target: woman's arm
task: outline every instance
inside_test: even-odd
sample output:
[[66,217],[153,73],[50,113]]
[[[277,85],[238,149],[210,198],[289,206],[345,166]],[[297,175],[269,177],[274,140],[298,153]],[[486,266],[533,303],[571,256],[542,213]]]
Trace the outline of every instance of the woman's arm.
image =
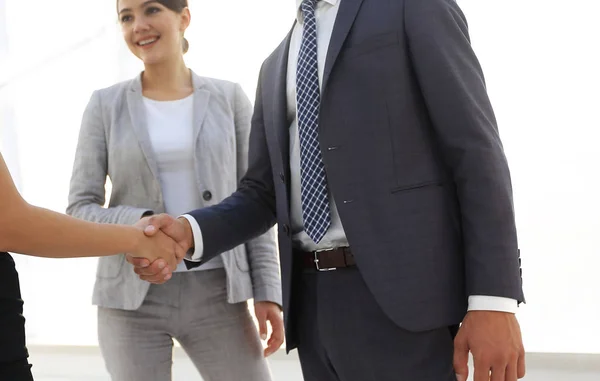
[[[264,234],[247,242],[246,247],[252,281],[255,310],[260,335],[263,340],[267,340],[267,322],[271,324],[272,332],[267,342],[267,346],[264,350],[264,356],[267,357],[276,352],[284,342],[284,326],[281,314],[282,298],[282,291],[275,234],[275,229],[271,228]],[[234,99],[234,119],[236,132],[237,166],[238,181],[242,179],[248,168],[249,139],[252,117],[252,104],[240,86],[236,84],[236,89]]]
[[127,225],[100,224],[83,221],[48,210],[30,205],[19,194],[1,154],[0,155],[0,251],[5,251],[43,257],[59,258],[105,256],[126,252],[153,260],[161,257],[168,261],[169,266],[176,266],[179,258],[184,257],[183,249],[162,233],[150,238],[146,237],[141,229]]
[[[271,302],[282,306],[281,283],[279,271],[278,255],[274,227],[264,234],[247,242],[246,246],[253,285],[254,298],[255,302]],[[234,98],[234,119],[236,132],[237,170],[238,182],[244,176],[248,168],[249,137],[252,117],[252,104],[241,87],[237,83]]]
[[152,214],[152,210],[125,205],[121,205],[105,208],[105,188],[108,170],[108,143],[106,135],[106,126],[103,119],[101,92],[96,90],[92,95],[83,115],[77,145],[70,184],[66,214],[74,217],[92,222],[130,225],[135,223],[147,214]]

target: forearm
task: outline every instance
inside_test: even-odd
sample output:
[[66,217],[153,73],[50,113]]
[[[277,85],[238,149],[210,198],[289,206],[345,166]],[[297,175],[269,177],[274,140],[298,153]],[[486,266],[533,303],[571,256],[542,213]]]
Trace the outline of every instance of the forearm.
[[129,225],[133,224],[146,215],[154,213],[151,209],[145,208],[141,208],[123,205],[107,208],[95,203],[83,203],[79,202],[68,206],[66,213],[69,215],[87,221],[100,223],[121,224]]
[[199,225],[203,239],[202,260],[207,261],[215,256],[232,249],[268,231],[275,223],[274,209],[252,196],[253,192],[247,189],[241,189],[217,205],[193,211],[189,213]]
[[81,220],[24,203],[18,207],[13,208],[9,214],[11,218],[2,220],[0,251],[6,251],[34,256],[56,258],[107,256],[125,252],[136,252],[140,241],[143,237],[143,232],[132,226],[104,224],[98,224]]

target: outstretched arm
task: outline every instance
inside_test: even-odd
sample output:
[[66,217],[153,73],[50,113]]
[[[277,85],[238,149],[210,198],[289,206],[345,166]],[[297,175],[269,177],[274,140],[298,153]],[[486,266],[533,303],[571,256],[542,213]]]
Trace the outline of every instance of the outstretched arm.
[[146,237],[140,228],[127,225],[101,224],[84,221],[29,204],[20,196],[12,179],[2,156],[0,154],[0,250],[42,257],[59,258],[104,256],[127,252],[151,259],[164,258],[172,265],[176,266],[177,258],[183,258],[183,249],[164,234],[158,234],[152,237]]

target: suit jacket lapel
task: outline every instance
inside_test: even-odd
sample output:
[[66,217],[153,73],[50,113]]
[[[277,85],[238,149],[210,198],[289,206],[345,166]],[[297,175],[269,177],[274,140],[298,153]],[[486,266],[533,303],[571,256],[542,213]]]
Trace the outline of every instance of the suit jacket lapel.
[[192,71],[191,72],[193,85],[194,87],[194,96],[193,105],[194,103],[193,115],[194,141],[197,142],[199,138],[204,125],[204,121],[206,117],[207,113],[210,96],[210,92],[204,89],[203,88],[203,82],[202,78],[197,75]]
[[341,1],[328,49],[325,65],[322,86],[322,93],[325,92],[328,80],[332,70],[344,43],[357,15],[363,0],[344,0]]
[[[272,94],[272,122],[275,129],[278,140],[278,144],[281,150],[284,168],[289,168],[289,123],[287,120],[287,94],[286,92],[288,59],[291,36],[295,26],[295,22],[283,43],[277,49],[276,57],[273,68],[267,68],[267,73],[272,70],[273,76],[268,75],[265,81],[267,85],[262,89]],[[322,93],[324,93],[331,72],[338,57],[344,43],[357,15],[363,0],[342,0],[340,6],[328,49],[324,71],[323,86]]]
[[[133,129],[140,145],[142,151],[153,175],[158,179],[158,167],[153,149],[151,143],[147,127],[147,122],[145,108],[143,102],[141,74],[133,80],[127,95],[127,103]],[[193,114],[194,142],[199,139],[207,113],[208,105],[210,97],[210,93],[202,88],[204,85],[201,78],[192,71],[192,78],[194,90],[194,107]]]
[[148,132],[146,114],[143,101],[141,78],[141,74],[132,81],[129,91],[127,93],[127,103],[133,129],[140,145],[142,151],[153,175],[158,179],[158,168]]
[[[289,142],[290,138],[289,131],[289,122],[287,119],[287,73],[289,49],[292,32],[291,31],[283,42],[278,48],[274,62],[274,67],[266,70],[265,86],[263,88],[263,93],[268,94],[272,97],[270,103],[264,99],[265,105],[272,104],[271,122],[277,137],[277,142],[280,148],[283,162],[283,168],[289,168],[290,152]],[[268,74],[271,69],[272,75]]]

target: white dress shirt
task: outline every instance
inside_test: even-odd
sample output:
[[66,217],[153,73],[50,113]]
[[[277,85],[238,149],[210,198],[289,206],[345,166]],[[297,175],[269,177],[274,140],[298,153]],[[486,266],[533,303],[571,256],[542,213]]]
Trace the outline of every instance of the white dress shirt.
[[[158,101],[143,97],[147,119],[147,127],[153,151],[157,162],[159,179],[163,196],[166,214],[177,215],[198,208],[201,204],[201,196],[196,184],[194,165],[193,102],[193,94],[183,99],[172,101]],[[205,265],[192,269],[192,271],[212,269],[224,266],[221,257],[219,256]],[[176,272],[189,271],[183,262],[177,267]]]
[[[292,240],[304,250],[311,251],[349,245],[339,216],[335,202],[330,194],[331,225],[323,239],[316,245],[303,230],[303,222],[300,189],[300,154],[296,102],[296,74],[297,62],[302,39],[302,31],[303,17],[301,9],[302,0],[296,0],[297,12],[297,22],[292,32],[289,51],[287,73],[287,104],[288,120],[292,120],[290,130],[291,208],[291,214]],[[315,13],[317,28],[317,52],[319,83],[321,89],[326,56],[341,0],[322,0],[317,3]],[[468,300],[469,310],[489,310],[515,313],[518,308],[517,300],[492,296],[470,295]],[[194,232],[195,246],[195,253],[190,259],[196,261],[201,260],[202,252],[202,240],[200,228],[195,220],[189,216],[185,216],[190,223]]]

